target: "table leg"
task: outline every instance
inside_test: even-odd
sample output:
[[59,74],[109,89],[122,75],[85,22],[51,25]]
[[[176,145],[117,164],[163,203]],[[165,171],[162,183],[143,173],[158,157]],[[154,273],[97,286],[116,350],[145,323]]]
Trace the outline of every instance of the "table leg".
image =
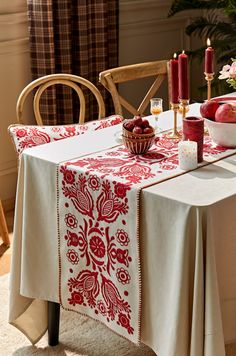
[[56,346],[59,342],[59,332],[60,314],[60,304],[55,302],[52,302],[48,301],[48,344],[51,346]]

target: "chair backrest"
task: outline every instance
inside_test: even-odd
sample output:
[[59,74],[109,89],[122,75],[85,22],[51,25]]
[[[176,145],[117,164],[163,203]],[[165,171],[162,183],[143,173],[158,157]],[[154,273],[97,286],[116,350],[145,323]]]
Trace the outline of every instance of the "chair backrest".
[[68,86],[74,89],[78,95],[80,102],[80,107],[79,124],[83,124],[85,116],[85,99],[84,94],[81,88],[76,84],[80,84],[88,88],[94,95],[97,101],[99,110],[99,119],[105,117],[105,107],[103,99],[99,91],[96,86],[86,79],[82,77],[70,74],[53,74],[44,76],[37,79],[28,84],[23,90],[20,95],[17,102],[16,109],[17,120],[19,123],[23,123],[22,117],[23,113],[23,109],[25,101],[29,93],[33,90],[38,87],[38,88],[34,96],[33,105],[34,113],[36,121],[38,125],[43,125],[43,121],[40,112],[40,99],[43,92],[50,86],[57,84],[63,84]]
[[[122,107],[126,109],[127,111],[133,115],[142,115],[149,104],[151,98],[155,96],[157,91],[161,85],[168,73],[168,60],[162,60],[160,61],[155,61],[136,64],[128,65],[110,69],[104,71],[99,74],[99,80],[104,86],[111,94],[113,101],[116,114],[123,115]],[[119,94],[117,84],[144,78],[148,77],[156,77],[153,83],[142,100],[138,108],[137,109],[132,105],[124,98]]]

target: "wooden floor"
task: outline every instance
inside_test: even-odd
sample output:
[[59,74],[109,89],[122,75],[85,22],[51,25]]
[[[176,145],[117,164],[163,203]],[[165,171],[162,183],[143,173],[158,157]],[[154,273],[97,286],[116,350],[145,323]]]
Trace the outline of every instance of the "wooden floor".
[[12,241],[13,233],[12,235],[13,225],[13,211],[6,213],[6,218],[9,232],[10,236],[11,245],[10,248],[7,248],[2,242],[1,235],[0,238],[0,276],[10,272],[10,265],[12,250]]

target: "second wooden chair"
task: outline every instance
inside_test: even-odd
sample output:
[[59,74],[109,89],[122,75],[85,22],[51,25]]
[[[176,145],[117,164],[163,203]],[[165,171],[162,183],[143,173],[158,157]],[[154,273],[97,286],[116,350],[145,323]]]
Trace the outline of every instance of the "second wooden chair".
[[[169,61],[165,60],[162,60],[160,61],[155,61],[136,64],[128,65],[110,69],[104,71],[99,74],[99,80],[110,93],[112,97],[116,114],[123,115],[123,108],[133,115],[142,115],[149,104],[151,98],[155,96],[159,88],[164,80],[167,76],[168,70],[167,66]],[[149,77],[153,77],[155,78],[153,83],[142,100],[138,108],[137,109],[128,101],[122,96],[120,94],[118,90],[117,84],[135,80]]]

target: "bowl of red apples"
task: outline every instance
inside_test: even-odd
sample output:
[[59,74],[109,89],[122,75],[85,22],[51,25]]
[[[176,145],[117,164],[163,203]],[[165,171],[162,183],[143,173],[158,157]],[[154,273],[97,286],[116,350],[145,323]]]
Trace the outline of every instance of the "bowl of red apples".
[[201,115],[206,119],[204,120],[210,136],[215,143],[224,147],[232,148],[236,146],[236,103],[235,98],[226,98],[222,97],[206,101],[201,105],[200,110]]
[[122,132],[122,136],[123,142],[125,146],[131,153],[136,154],[143,154],[147,152],[153,144],[155,137],[155,132],[154,128],[150,125],[148,120],[144,119],[140,116],[136,116],[132,119],[127,120],[123,123]]

